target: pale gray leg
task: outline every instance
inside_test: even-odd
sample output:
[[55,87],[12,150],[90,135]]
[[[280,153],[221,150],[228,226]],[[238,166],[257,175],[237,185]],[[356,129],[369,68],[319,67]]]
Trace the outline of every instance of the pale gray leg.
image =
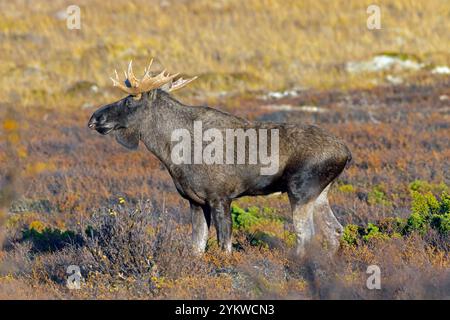
[[192,240],[193,250],[195,254],[201,254],[205,252],[206,247],[208,238],[210,221],[210,215],[209,208],[203,207],[191,202],[190,205],[191,210],[192,228]]
[[299,202],[293,203],[291,201],[291,205],[293,214],[293,224],[297,239],[297,247],[296,252],[299,257],[303,257],[306,252],[306,248],[307,244],[311,241],[315,233],[314,226],[313,216],[314,210],[314,200],[304,203]]
[[318,231],[322,236],[331,252],[334,253],[339,249],[341,235],[342,237],[343,227],[336,218],[329,204],[328,198],[327,194],[330,187],[329,184],[322,192],[316,200],[314,206],[314,219],[316,227]]

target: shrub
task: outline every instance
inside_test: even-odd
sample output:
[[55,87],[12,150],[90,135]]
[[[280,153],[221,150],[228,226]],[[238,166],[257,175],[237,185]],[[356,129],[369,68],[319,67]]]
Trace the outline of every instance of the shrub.
[[246,210],[241,208],[237,205],[233,205],[231,210],[232,214],[233,228],[237,231],[243,232],[251,245],[268,247],[278,246],[283,238],[286,245],[290,246],[292,241],[292,235],[283,229],[283,224],[284,220],[275,214],[275,209],[267,207],[260,208],[255,206],[248,207]]
[[385,206],[390,206],[392,205],[391,201],[389,201],[387,197],[383,187],[381,186],[375,186],[368,194],[368,203],[371,205],[379,204]]
[[91,271],[99,272],[113,276],[120,275],[124,277],[132,276],[139,277],[145,276],[150,279],[154,265],[153,256],[153,244],[148,233],[149,227],[151,227],[151,215],[142,209],[137,209],[133,210],[120,207],[102,211],[95,213],[88,221],[86,231],[83,237],[85,242],[85,247],[92,257],[91,267]]
[[246,210],[243,209],[236,205],[233,205],[231,211],[232,215],[233,227],[239,229],[248,231],[250,227],[251,227],[257,224],[261,221],[261,216],[259,216],[259,208],[255,207],[250,207]]
[[424,194],[412,190],[412,195],[411,214],[407,221],[406,232],[410,232],[417,231],[421,234],[425,234],[430,227],[436,230],[441,234],[446,235],[449,231],[450,201],[450,197],[447,193],[443,192],[439,201],[430,191]]
[[45,228],[46,227],[44,223],[38,220],[33,220],[29,225],[29,229],[33,229],[39,232],[42,232]]
[[426,220],[425,217],[418,213],[412,213],[408,219],[407,221],[406,230],[407,232],[411,232],[416,231],[423,235],[426,233],[428,225]]
[[388,234],[391,236],[400,236],[403,234],[407,224],[407,219],[405,219],[397,217],[387,217],[379,222],[378,226],[379,224],[380,231]]
[[436,214],[431,217],[431,226],[435,229],[440,233],[447,236],[450,235],[450,212],[445,213],[447,214],[441,215],[436,215]]
[[32,245],[32,250],[35,252],[53,252],[61,249],[68,245],[81,245],[83,241],[82,237],[74,232],[68,230],[64,231],[54,228],[44,228],[43,230],[39,231],[32,227],[33,228],[22,230],[22,241],[30,241]]
[[351,224],[349,224],[344,227],[342,238],[343,242],[349,245],[356,245],[359,237],[359,228],[357,225]]
[[372,240],[373,239],[383,240],[388,239],[390,238],[388,234],[380,232],[380,231],[379,227],[374,224],[370,223],[368,223],[368,225],[366,229],[364,230],[364,234],[362,238],[363,240],[367,242]]
[[415,180],[409,184],[409,190],[411,191],[415,191],[421,193],[432,192],[438,194],[440,194],[444,192],[448,193],[449,191],[449,187],[443,182],[442,182],[438,184],[432,184],[428,182],[421,180]]
[[372,223],[368,223],[367,227],[365,228],[352,224],[345,226],[342,237],[342,243],[349,245],[356,245],[362,240],[365,242],[369,242],[374,239],[381,240],[385,240],[390,238],[389,234],[382,232],[378,226]]
[[[378,222],[378,224],[370,223],[365,228],[350,224],[345,227],[342,238],[343,243],[350,245],[356,245],[360,239],[367,242],[373,239],[385,240],[391,238],[396,238],[408,235],[413,232],[417,232],[424,237],[431,229],[436,230],[438,234],[445,237],[450,234],[450,196],[444,191],[439,200],[430,192],[422,193],[412,190],[411,213],[409,217],[405,219],[394,217],[384,219]],[[425,184],[416,182],[411,189],[418,189],[422,188]],[[431,243],[434,240],[430,239]]]

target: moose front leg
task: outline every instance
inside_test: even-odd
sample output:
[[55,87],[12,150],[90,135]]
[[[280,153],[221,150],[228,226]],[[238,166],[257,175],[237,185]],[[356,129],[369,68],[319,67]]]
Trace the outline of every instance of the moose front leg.
[[192,223],[192,241],[193,249],[195,254],[200,254],[204,253],[207,243],[210,223],[211,217],[210,212],[210,208],[207,206],[203,206],[203,207],[192,202],[190,202],[191,215]]
[[210,202],[211,211],[214,222],[216,227],[218,242],[221,249],[231,254],[232,248],[232,221],[230,209],[230,200],[216,200]]

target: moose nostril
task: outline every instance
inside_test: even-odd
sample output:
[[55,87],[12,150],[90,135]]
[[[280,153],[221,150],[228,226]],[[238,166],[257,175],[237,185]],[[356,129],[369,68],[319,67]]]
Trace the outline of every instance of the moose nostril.
[[94,128],[97,122],[97,120],[93,117],[89,120],[88,125],[89,128]]

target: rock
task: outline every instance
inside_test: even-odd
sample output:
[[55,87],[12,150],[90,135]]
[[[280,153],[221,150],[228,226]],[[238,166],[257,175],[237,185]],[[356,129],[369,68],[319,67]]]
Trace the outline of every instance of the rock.
[[446,66],[438,66],[434,68],[433,68],[431,72],[433,74],[446,74],[446,75],[450,74],[450,68]]
[[293,89],[291,90],[287,90],[279,92],[270,92],[262,96],[262,98],[266,100],[271,99],[278,99],[290,97],[297,97],[299,94],[303,89]]
[[386,78],[386,80],[392,84],[396,85],[401,84],[403,83],[403,79],[402,78],[397,76],[387,75]]
[[400,70],[420,70],[426,65],[404,55],[385,54],[383,55],[378,55],[371,59],[372,60],[357,62],[348,62],[346,65],[346,70],[351,73],[370,72],[375,72],[389,70],[393,69]]
[[261,107],[264,109],[279,111],[300,111],[312,113],[322,113],[328,111],[325,108],[311,105],[307,105],[295,106],[288,104],[272,104],[268,105],[265,105]]

